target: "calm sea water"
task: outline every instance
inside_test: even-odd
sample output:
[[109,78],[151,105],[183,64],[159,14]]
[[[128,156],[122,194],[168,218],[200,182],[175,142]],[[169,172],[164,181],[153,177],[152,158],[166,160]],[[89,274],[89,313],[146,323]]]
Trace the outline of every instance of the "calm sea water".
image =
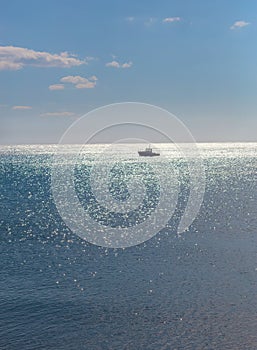
[[[70,231],[58,213],[51,194],[51,168],[53,153],[57,150],[62,153],[64,158],[78,150],[77,146],[64,146],[58,150],[56,146],[34,146],[0,147],[0,345],[0,349],[48,349],[90,349],[191,349],[257,349],[257,144],[199,144],[206,170],[206,191],[200,212],[188,231],[178,237],[176,229],[188,196],[186,176],[180,178],[181,191],[177,209],[169,224],[154,237],[145,243],[125,249],[108,249],[90,244]],[[77,182],[82,181],[82,186],[78,188],[82,199],[86,187],[83,176],[101,150],[102,145],[86,146],[77,176]],[[172,146],[160,145],[161,151],[183,172],[183,162],[175,156]],[[136,155],[135,149],[131,150],[131,163]],[[126,187],[118,194],[126,197]]]

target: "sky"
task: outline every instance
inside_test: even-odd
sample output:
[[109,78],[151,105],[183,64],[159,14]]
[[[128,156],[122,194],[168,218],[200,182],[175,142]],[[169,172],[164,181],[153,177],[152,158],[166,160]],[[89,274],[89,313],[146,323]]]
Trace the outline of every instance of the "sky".
[[132,101],[156,105],[176,115],[189,129],[197,141],[257,141],[257,0],[126,0],[61,0],[51,1],[11,0],[1,2],[0,21],[0,144],[58,143],[60,138],[71,123],[91,110],[108,104]]

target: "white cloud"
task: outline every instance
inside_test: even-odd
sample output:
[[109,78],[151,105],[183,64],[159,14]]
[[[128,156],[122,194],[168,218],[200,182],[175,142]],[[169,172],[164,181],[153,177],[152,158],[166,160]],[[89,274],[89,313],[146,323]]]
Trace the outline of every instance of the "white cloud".
[[1,55],[0,53],[0,70],[18,70],[22,68],[23,67],[21,63],[16,63],[5,60],[2,60]]
[[106,63],[107,68],[108,67],[119,68],[129,68],[131,67],[133,63],[130,61],[131,62],[120,63],[117,61],[113,61]]
[[26,66],[47,67],[58,67],[62,68],[75,66],[79,66],[88,62],[85,60],[81,60],[66,52],[63,52],[59,54],[54,54],[47,52],[41,51],[37,51],[25,48],[12,46],[0,46],[0,70],[17,70],[21,69]]
[[130,68],[132,66],[132,62],[128,62],[123,64],[122,63],[121,68]]
[[49,112],[41,114],[41,116],[46,116],[47,118],[47,116],[51,117],[60,116],[73,116],[76,114],[72,112],[63,111],[61,112]]
[[157,22],[157,20],[158,19],[151,17],[149,19],[144,22],[144,25],[149,27],[150,26]]
[[86,89],[84,88],[90,89],[95,87],[96,85],[96,81],[99,79],[94,75],[89,78],[87,78],[79,76],[66,76],[60,79],[61,82],[64,83],[70,83],[76,86],[75,87],[75,88],[80,89]]
[[99,59],[97,58],[92,56],[88,56],[84,59],[86,59],[86,62],[92,61],[96,61]]
[[17,105],[15,106],[13,106],[12,109],[15,110],[29,110],[33,108],[31,106]]
[[51,85],[47,88],[50,88],[48,89],[52,91],[57,90],[63,90],[65,88],[63,84],[55,84]]
[[96,81],[99,79],[94,75],[90,77],[89,80]]
[[134,22],[135,21],[135,17],[131,16],[127,17],[126,16],[126,21],[130,22]]
[[229,28],[232,30],[239,28],[242,28],[249,25],[251,24],[249,22],[241,21],[237,21]]
[[82,89],[89,88],[87,89],[94,88],[96,84],[97,83],[88,81],[87,83],[80,83],[75,85],[76,88],[78,89]]
[[165,23],[170,23],[177,22],[181,21],[181,18],[179,17],[166,17],[168,18],[164,18],[162,22]]
[[64,83],[71,83],[73,84],[84,83],[88,81],[89,80],[85,78],[80,76],[66,76],[60,79],[60,81]]
[[120,68],[120,64],[116,61],[114,60],[105,64],[107,65],[105,66],[109,67]]

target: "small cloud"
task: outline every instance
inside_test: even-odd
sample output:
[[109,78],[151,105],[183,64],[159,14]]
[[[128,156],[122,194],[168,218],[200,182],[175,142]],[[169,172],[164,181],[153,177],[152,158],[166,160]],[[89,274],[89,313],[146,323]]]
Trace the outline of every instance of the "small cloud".
[[177,22],[181,21],[181,18],[179,17],[168,17],[166,18],[165,18],[161,21],[164,23],[170,23]]
[[41,114],[41,116],[46,117],[64,116],[73,116],[76,114],[72,112],[63,111],[61,112],[49,112]]
[[132,62],[128,62],[123,64],[122,63],[121,68],[130,68],[132,66]]
[[144,22],[145,26],[150,26],[157,22],[157,19],[152,17],[149,18],[149,19]]
[[73,55],[66,52],[62,52],[58,54],[54,54],[47,52],[41,51],[37,51],[30,49],[21,47],[9,46],[0,46],[0,70],[18,70],[24,68],[25,66],[46,67],[54,67],[67,68],[75,66],[79,66],[83,64],[87,64],[87,60],[81,60],[77,58]]
[[94,75],[90,77],[89,80],[96,81],[99,79]]
[[231,30],[235,30],[236,29],[245,27],[251,24],[249,22],[241,21],[236,21],[230,28]]
[[94,75],[89,78],[82,77],[80,76],[66,76],[60,79],[61,82],[64,83],[69,83],[75,85],[75,88],[80,89],[86,89],[84,88],[90,89],[95,87],[96,85],[96,81],[99,79]]
[[63,90],[65,88],[63,84],[55,84],[51,85],[47,88],[50,88],[48,89],[52,91],[57,90]]
[[23,66],[21,63],[19,63],[12,62],[5,60],[1,60],[1,57],[0,60],[0,70],[18,70],[24,67]]
[[120,64],[116,61],[114,60],[105,64],[107,65],[105,66],[109,67],[120,68]]
[[134,64],[130,61],[131,62],[120,63],[117,61],[113,61],[106,63],[106,67],[121,68],[129,68]]
[[92,61],[97,61],[98,59],[98,58],[91,56],[87,56],[86,59],[87,62]]
[[132,16],[126,17],[125,21],[126,20],[127,22],[131,22],[130,23],[135,21],[135,17]]
[[15,110],[30,110],[33,108],[30,106],[16,105],[18,106],[13,106],[12,109]]
[[84,88],[90,89],[95,87],[96,83],[94,82],[92,82],[88,81],[87,83],[83,83],[77,84],[76,83],[75,88],[80,89],[86,89]]
[[84,83],[88,81],[89,80],[85,78],[80,76],[66,76],[60,79],[60,81],[64,83],[71,83],[73,84]]

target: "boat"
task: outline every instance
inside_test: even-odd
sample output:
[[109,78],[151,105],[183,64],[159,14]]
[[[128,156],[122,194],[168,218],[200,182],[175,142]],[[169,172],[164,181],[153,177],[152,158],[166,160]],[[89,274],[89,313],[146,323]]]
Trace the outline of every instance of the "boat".
[[151,149],[150,144],[146,149],[142,151],[138,151],[139,156],[152,157],[156,156],[160,156],[160,153],[156,152],[153,152],[152,147]]

